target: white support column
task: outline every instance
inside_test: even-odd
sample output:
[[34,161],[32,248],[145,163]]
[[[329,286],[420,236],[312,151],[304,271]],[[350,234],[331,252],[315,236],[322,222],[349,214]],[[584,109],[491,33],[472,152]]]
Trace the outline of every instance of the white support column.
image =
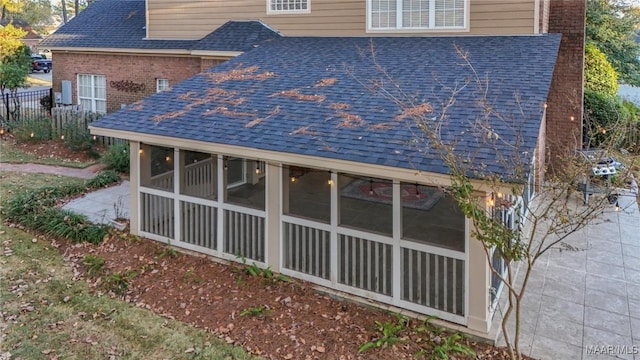
[[174,185],[173,191],[174,209],[174,241],[182,241],[181,234],[182,234],[181,227],[181,213],[179,195],[182,182],[181,175],[181,169],[184,168],[184,162],[181,158],[181,156],[179,148],[174,148],[173,163],[174,177],[173,181]]
[[401,256],[400,241],[402,234],[402,218],[401,189],[400,182],[394,179],[392,187],[392,203],[393,231],[392,262],[392,295],[394,304],[398,304],[401,299],[401,278],[402,274],[401,263]]
[[140,229],[139,221],[140,215],[139,202],[140,196],[139,191],[140,175],[141,171],[140,166],[140,142],[130,141],[130,186],[129,205],[130,233],[134,235],[139,235]]
[[330,240],[330,280],[333,287],[338,283],[338,241],[337,229],[339,221],[339,178],[337,173],[331,172],[331,190],[330,194],[331,200],[330,207],[331,211],[330,220],[331,229]]
[[[470,219],[466,219],[467,253],[467,261],[466,265],[467,275],[467,288],[466,297],[468,320],[467,327],[472,330],[487,334],[490,330],[491,322],[489,317],[490,301],[490,292],[489,294],[491,274],[483,244],[470,236],[473,225]],[[479,195],[480,201],[484,201],[485,197]]]
[[282,239],[280,221],[281,223],[281,208],[280,210],[282,187],[281,183],[282,179],[280,165],[267,163],[266,166],[265,192],[266,200],[265,208],[266,216],[266,256],[265,263],[275,271],[280,272],[280,254]]
[[[217,176],[217,194],[218,203],[222,204],[226,201],[225,197],[226,177],[226,172],[224,169],[224,155],[217,155],[217,165],[218,169]],[[215,249],[221,253],[223,252],[224,223],[224,211],[221,206],[218,206],[216,214],[216,231],[217,229]]]

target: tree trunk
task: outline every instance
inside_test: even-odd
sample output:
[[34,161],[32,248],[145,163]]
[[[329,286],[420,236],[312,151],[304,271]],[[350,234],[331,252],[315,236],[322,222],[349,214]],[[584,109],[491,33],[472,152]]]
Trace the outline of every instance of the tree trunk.
[[65,0],[61,0],[62,14],[63,20],[63,24],[66,24],[68,21],[67,11],[66,4]]
[[75,0],[74,5],[75,15],[73,16],[77,16],[79,12],[79,0]]
[[6,6],[3,5],[2,7],[1,20],[5,20],[6,18]]

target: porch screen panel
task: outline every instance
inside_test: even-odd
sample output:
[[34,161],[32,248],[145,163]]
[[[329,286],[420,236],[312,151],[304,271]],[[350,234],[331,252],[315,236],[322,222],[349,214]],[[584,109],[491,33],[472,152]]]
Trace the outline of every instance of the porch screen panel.
[[216,238],[216,213],[217,209],[213,207],[204,205],[181,201],[180,208],[181,212],[180,216],[181,224],[181,241],[194,245],[210,249],[215,250]]
[[183,151],[181,156],[184,156],[184,165],[180,167],[181,179],[181,194],[205,199],[216,200],[217,180],[217,159],[215,155],[204,153],[189,151]]
[[411,249],[402,248],[402,257],[401,298],[406,301],[443,311],[462,316],[464,315],[465,282],[464,269],[465,264],[463,260],[448,257]]
[[174,201],[173,199],[141,192],[140,198],[141,206],[141,212],[140,216],[141,230],[145,232],[158,235],[168,239],[174,239]]
[[392,245],[385,244],[364,239],[358,237],[339,234],[338,249],[338,282],[342,284],[390,296],[392,292]]
[[265,220],[263,217],[235,211],[224,210],[224,252],[233,255],[261,262],[265,262]]
[[330,232],[301,225],[283,222],[284,238],[284,267],[288,269],[325,279],[330,279]]
[[174,192],[174,152],[173,148],[142,144],[140,155],[140,184],[145,187],[155,188],[155,189]]

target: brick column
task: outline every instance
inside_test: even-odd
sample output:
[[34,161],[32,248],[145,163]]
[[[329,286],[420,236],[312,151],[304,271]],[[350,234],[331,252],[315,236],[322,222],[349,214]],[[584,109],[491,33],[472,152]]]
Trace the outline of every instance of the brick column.
[[582,147],[584,55],[586,7],[586,0],[554,0],[550,2],[549,21],[549,33],[562,33],[562,39],[549,93],[546,112],[547,128],[547,157],[549,166],[560,163],[564,153]]

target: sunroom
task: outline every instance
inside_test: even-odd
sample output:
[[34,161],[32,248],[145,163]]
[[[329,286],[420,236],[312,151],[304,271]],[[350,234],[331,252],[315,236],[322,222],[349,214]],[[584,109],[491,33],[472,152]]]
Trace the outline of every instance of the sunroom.
[[[507,128],[489,116],[489,120],[506,142],[524,141],[530,163],[543,125],[544,107],[559,41],[555,36],[533,37],[387,38],[282,38],[262,46],[93,123],[91,129],[94,134],[129,139],[131,146],[131,232],[159,241],[231,261],[244,261],[313,283],[327,290],[375,304],[437,316],[481,335],[489,333],[495,289],[500,286],[491,276],[484,247],[471,237],[470,224],[446,190],[451,186],[447,168],[437,154],[430,150],[410,114],[414,109],[427,110],[419,114],[447,120],[440,130],[442,138],[456,143],[460,152],[472,154],[488,164],[488,171],[509,172],[496,161],[503,149],[486,149],[469,131],[474,122],[488,117],[476,98],[478,91],[497,85],[498,92],[486,94],[502,118],[520,117]],[[461,48],[478,58],[473,68],[446,65],[460,63]],[[490,73],[494,77],[482,88],[465,80],[475,73]],[[466,84],[455,91],[457,98],[444,108],[438,106],[450,98],[452,89],[443,82]],[[489,199],[481,180],[474,180],[480,202]],[[541,76],[532,79],[513,64],[531,69]],[[400,60],[397,55],[411,48],[417,51]],[[522,131],[517,138],[508,131],[515,128]],[[407,104],[398,100],[411,93]],[[514,221],[513,213],[500,214]]]

